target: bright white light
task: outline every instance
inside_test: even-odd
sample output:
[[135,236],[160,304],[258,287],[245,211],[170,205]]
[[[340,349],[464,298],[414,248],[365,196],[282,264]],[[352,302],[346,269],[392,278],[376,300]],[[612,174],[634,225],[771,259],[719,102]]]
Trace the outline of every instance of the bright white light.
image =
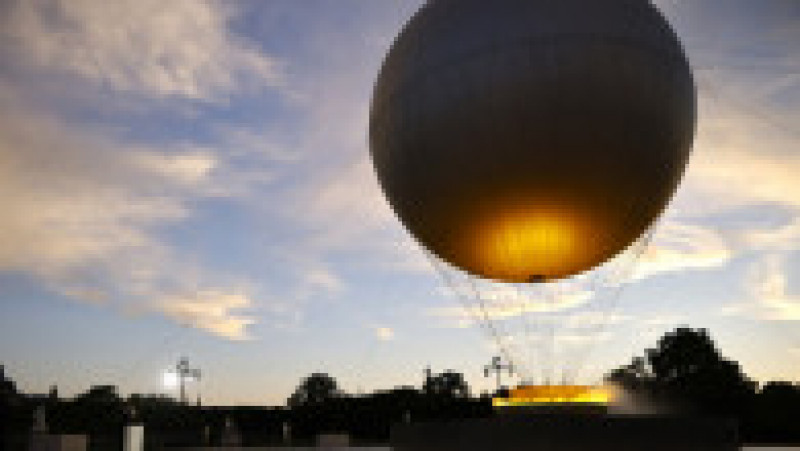
[[166,371],[168,372],[163,373],[162,379],[162,383],[164,387],[168,389],[172,389],[176,388],[179,384],[179,379],[177,373],[170,371]]

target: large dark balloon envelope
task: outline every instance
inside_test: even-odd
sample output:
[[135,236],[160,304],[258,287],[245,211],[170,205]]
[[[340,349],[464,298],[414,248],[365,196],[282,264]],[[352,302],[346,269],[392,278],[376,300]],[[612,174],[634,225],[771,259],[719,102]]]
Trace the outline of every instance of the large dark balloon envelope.
[[422,245],[445,261],[476,276],[510,282],[528,282],[564,278],[591,269],[619,253],[639,237],[663,211],[677,187],[689,157],[696,123],[696,92],[691,70],[675,32],[648,0],[430,0],[406,24],[385,59],[374,90],[370,119],[370,148],[374,166],[387,199],[406,228]]

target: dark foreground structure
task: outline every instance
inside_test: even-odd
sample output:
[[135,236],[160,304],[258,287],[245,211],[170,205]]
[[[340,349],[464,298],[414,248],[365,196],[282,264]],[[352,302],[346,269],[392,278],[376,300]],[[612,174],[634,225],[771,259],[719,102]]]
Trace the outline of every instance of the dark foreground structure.
[[452,451],[513,451],[522,450],[543,451],[732,451],[740,450],[736,421],[707,418],[653,416],[543,415],[511,415],[490,418],[405,424],[398,424],[391,431],[391,445],[393,451],[419,451],[423,450]]

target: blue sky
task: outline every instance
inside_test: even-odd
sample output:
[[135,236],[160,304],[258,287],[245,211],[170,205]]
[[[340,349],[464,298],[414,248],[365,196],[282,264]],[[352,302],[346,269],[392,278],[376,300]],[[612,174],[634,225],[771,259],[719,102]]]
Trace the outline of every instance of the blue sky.
[[[0,88],[0,362],[25,391],[44,391],[55,382],[67,396],[95,384],[118,383],[122,392],[162,392],[161,373],[185,354],[207,375],[197,386],[206,402],[225,404],[280,404],[311,371],[329,371],[348,392],[420,383],[424,366],[462,370],[476,392],[491,386],[480,370],[496,351],[480,327],[463,312],[450,290],[386,206],[371,170],[366,143],[370,93],[381,59],[399,29],[421,2],[408,0],[172,1],[18,0],[2,4]],[[723,350],[756,379],[797,379],[800,372],[800,285],[793,276],[800,267],[800,154],[797,149],[800,112],[800,4],[791,0],[665,0],[657,2],[684,41],[699,84],[700,113],[694,153],[683,183],[612,313],[598,319],[591,296],[559,314],[558,337],[567,354],[594,342],[584,379],[595,380],[599,371],[624,362],[670,328],[680,324],[709,328]]]

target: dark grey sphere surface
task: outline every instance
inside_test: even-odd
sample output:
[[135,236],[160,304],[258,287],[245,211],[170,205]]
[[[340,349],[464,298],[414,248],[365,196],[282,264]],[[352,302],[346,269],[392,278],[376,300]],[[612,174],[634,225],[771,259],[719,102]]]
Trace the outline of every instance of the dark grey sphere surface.
[[479,277],[511,282],[542,281],[572,276],[597,266],[619,253],[644,233],[667,205],[679,183],[690,154],[696,124],[696,91],[691,69],[676,34],[656,8],[646,0],[430,0],[410,19],[390,48],[376,82],[371,106],[369,137],[372,160],[385,196],[408,231],[426,248],[450,264]]

